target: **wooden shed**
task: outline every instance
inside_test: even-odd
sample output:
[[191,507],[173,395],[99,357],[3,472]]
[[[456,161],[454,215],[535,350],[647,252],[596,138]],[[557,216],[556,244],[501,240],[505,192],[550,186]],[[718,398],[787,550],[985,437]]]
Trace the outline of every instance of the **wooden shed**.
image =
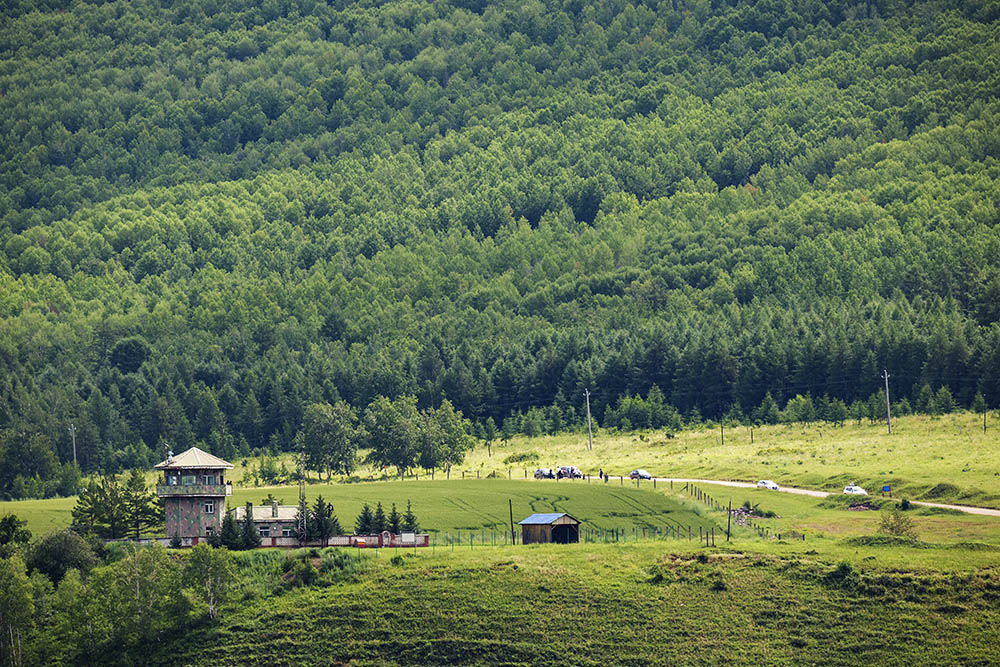
[[522,544],[543,543],[575,543],[579,541],[579,521],[566,513],[542,513],[532,515],[520,521],[519,524],[522,528]]

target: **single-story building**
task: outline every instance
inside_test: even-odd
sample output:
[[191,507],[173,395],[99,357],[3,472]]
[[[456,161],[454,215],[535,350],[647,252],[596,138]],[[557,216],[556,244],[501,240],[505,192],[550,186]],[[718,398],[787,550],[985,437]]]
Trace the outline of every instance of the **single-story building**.
[[579,541],[579,521],[566,513],[535,513],[517,523],[522,526],[522,544],[543,543],[575,543]]
[[[298,506],[290,506],[278,505],[277,501],[272,501],[271,505],[252,506],[252,520],[262,539],[267,538],[277,538],[281,537],[290,538],[296,537],[298,510]],[[238,523],[242,523],[246,516],[246,506],[235,507],[235,518]]]

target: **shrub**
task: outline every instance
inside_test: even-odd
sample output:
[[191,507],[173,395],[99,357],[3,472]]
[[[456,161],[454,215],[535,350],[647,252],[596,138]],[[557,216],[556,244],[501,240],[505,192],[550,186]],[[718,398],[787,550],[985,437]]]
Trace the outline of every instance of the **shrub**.
[[878,532],[886,535],[898,537],[917,538],[915,524],[913,518],[905,514],[899,509],[891,509],[881,514]]
[[502,462],[506,465],[517,463],[538,461],[540,457],[538,453],[533,451],[527,451],[529,452],[524,452],[512,454],[506,457]]
[[907,511],[911,508],[911,504],[909,500],[904,498],[901,503],[900,508],[903,511]]
[[859,582],[859,576],[853,565],[850,561],[844,560],[837,564],[835,568],[827,574],[827,579],[848,588],[855,588]]
[[312,563],[311,559],[301,559],[295,561],[292,570],[292,575],[289,584],[292,586],[308,586],[312,585],[317,581],[319,573]]

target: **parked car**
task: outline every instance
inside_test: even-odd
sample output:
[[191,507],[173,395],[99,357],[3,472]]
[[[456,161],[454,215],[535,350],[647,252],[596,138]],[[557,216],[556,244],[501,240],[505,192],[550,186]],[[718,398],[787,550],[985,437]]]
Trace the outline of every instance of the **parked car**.
[[583,474],[581,470],[575,466],[562,466],[557,469],[556,475],[558,479],[567,478],[582,478]]
[[648,471],[641,469],[637,469],[630,472],[629,475],[630,479],[639,479],[648,480],[653,479],[651,475]]
[[546,468],[538,468],[534,473],[534,477],[537,479],[555,479],[556,475],[552,469]]
[[854,485],[849,485],[844,488],[843,493],[853,495],[868,495],[866,491],[862,488],[858,486]]
[[761,480],[757,482],[756,486],[760,488],[764,488],[772,490],[779,490],[779,486],[774,482],[770,480]]

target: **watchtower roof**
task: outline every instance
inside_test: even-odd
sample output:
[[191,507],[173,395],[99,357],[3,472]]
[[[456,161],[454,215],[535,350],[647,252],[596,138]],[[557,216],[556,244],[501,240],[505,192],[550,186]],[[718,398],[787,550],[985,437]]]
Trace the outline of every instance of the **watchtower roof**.
[[196,447],[191,447],[183,453],[173,456],[153,467],[161,470],[174,469],[233,469],[234,465],[226,461],[208,453]]

